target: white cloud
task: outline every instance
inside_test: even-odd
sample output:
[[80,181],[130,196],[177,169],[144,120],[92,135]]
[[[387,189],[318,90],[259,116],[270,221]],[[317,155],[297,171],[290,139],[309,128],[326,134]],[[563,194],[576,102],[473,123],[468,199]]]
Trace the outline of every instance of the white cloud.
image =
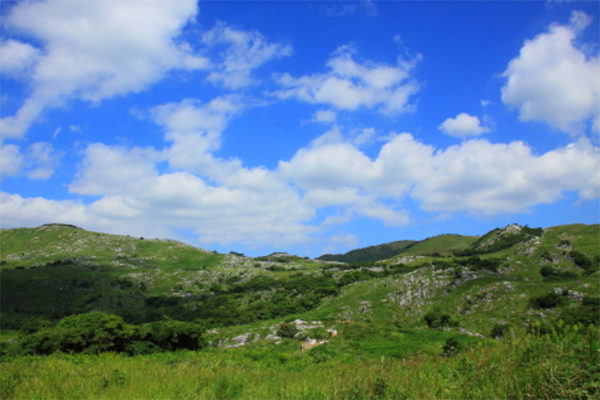
[[0,145],[0,178],[2,177],[15,176],[20,174],[24,160],[18,146],[10,144]]
[[[536,157],[525,143],[493,144],[484,140],[471,140],[441,151],[417,141],[410,133],[393,136],[381,149],[374,160],[349,143],[331,143],[299,150],[290,161],[280,162],[279,169],[284,176],[305,192],[305,200],[315,207],[341,205],[367,216],[366,209],[371,208],[370,216],[398,225],[409,218],[402,210],[394,211],[408,195],[419,201],[424,210],[438,212],[466,211],[484,214],[509,213],[522,211],[533,205],[554,202],[567,191],[577,191],[582,199],[596,198],[600,185],[600,161],[600,150],[584,140]],[[391,199],[396,206],[383,208],[377,205],[381,199]]]
[[[155,122],[162,126],[166,132],[166,139],[175,143],[171,151],[184,154],[172,155],[176,159],[190,158],[218,149],[220,145],[220,137],[230,118],[244,108],[237,96],[216,97],[210,102],[204,104],[194,99],[186,99],[177,103],[169,103],[152,108],[150,113]],[[180,167],[191,167],[192,162],[175,162]]]
[[363,145],[367,144],[371,142],[375,139],[376,135],[376,131],[375,128],[370,127],[368,128],[364,128],[359,131],[353,138],[353,143],[359,147]]
[[111,222],[113,226],[122,226],[129,220],[129,226],[122,232],[130,232],[136,227],[136,235],[147,234],[147,226],[153,225],[163,227],[165,231],[184,229],[195,231],[202,243],[229,243],[238,241],[250,246],[268,243],[284,245],[303,241],[311,228],[304,224],[313,218],[314,211],[302,203],[301,199],[296,192],[277,179],[273,173],[263,168],[246,169],[237,162],[228,162],[206,154],[209,172],[215,173],[207,178],[217,183],[212,185],[198,175],[182,171],[159,173],[155,164],[165,159],[164,152],[149,148],[129,148],[93,144],[87,148],[76,180],[69,187],[73,193],[100,196],[98,200],[82,209],[89,226],[102,226]]
[[284,74],[275,76],[276,81],[283,88],[273,94],[283,99],[294,98],[314,104],[325,104],[341,110],[355,110],[361,107],[371,108],[385,114],[393,114],[405,112],[410,109],[409,101],[411,96],[418,91],[419,86],[410,76],[410,72],[414,67],[419,57],[408,62],[400,59],[395,66],[384,65],[368,61],[361,63],[355,61],[356,51],[353,47],[346,45],[337,49],[327,63],[329,70],[326,74],[316,74],[295,78],[288,74]]
[[464,137],[483,134],[481,133],[489,132],[489,128],[482,126],[478,116],[472,116],[466,113],[460,113],[454,118],[448,118],[437,128],[451,136],[463,138]]
[[340,234],[332,235],[327,238],[327,244],[320,253],[323,254],[330,254],[345,251],[349,249],[355,248],[359,243],[358,236],[348,233],[342,233]]
[[214,179],[229,173],[239,165],[239,161],[234,159],[228,161],[216,159],[210,154],[221,147],[221,135],[231,118],[245,108],[240,97],[231,95],[216,98],[207,103],[202,103],[194,99],[186,99],[178,103],[170,103],[154,107],[150,111],[150,115],[155,122],[164,128],[166,141],[171,143],[171,146],[163,150],[164,157],[169,161],[169,166],[174,169],[180,169],[197,173]]
[[10,39],[8,40],[0,40],[0,70],[2,74],[18,76],[24,74],[35,62],[39,56],[39,50],[28,44]]
[[61,155],[56,152],[51,144],[47,142],[37,142],[30,145],[27,150],[26,159],[26,163],[30,168],[27,172],[27,176],[31,179],[35,179],[42,180],[50,178],[53,174],[56,168],[58,167]]
[[[568,191],[576,191],[583,200],[600,196],[600,149],[585,140],[536,156],[525,143],[493,144],[485,140],[470,140],[444,150],[423,144],[407,133],[391,136],[373,159],[348,142],[326,143],[299,150],[291,160],[281,162],[276,170],[243,167],[239,161],[225,161],[207,153],[216,173],[206,178],[184,171],[158,172],[156,165],[165,160],[164,152],[149,148],[130,148],[93,144],[84,152],[79,174],[70,187],[71,192],[100,197],[90,204],[0,194],[0,216],[6,226],[32,225],[52,221],[81,224],[88,228],[146,236],[157,235],[173,237],[175,231],[187,230],[195,232],[202,244],[239,242],[249,246],[281,246],[309,242],[337,223],[345,223],[353,216],[360,215],[378,220],[390,226],[401,226],[410,222],[410,216],[403,208],[404,199],[413,198],[427,211],[446,212],[466,211],[477,214],[488,214],[521,212],[534,205],[554,202]],[[336,210],[336,216],[317,222],[318,210],[332,207]],[[14,147],[1,150],[18,157]]]
[[4,226],[12,227],[35,226],[41,223],[54,222],[59,222],[73,224],[83,224],[87,222],[84,206],[78,202],[72,201],[56,201],[38,197],[30,198],[24,198],[19,195],[6,193],[0,191],[0,219]]
[[29,179],[42,180],[50,178],[60,163],[61,154],[56,152],[51,144],[46,142],[37,142],[28,146],[24,154],[18,146],[10,144],[0,146],[0,176],[18,176],[24,173]]
[[21,137],[29,126],[46,108],[55,107],[73,98],[96,102],[116,95],[141,91],[162,78],[167,71],[174,68],[187,69],[206,68],[207,61],[191,52],[189,45],[176,43],[175,39],[186,22],[195,15],[197,8],[196,0],[186,0],[167,2],[157,0],[141,2],[66,2],[58,0],[50,0],[43,2],[23,2],[13,6],[5,20],[7,28],[29,35],[42,43],[43,49],[32,49],[13,43],[8,45],[12,54],[19,52],[25,54],[20,58],[13,56],[11,63],[30,61],[38,53],[30,75],[31,94],[14,116],[7,117],[0,120],[0,135],[6,137]]
[[306,189],[318,189],[347,187],[360,187],[373,179],[375,173],[373,165],[370,159],[355,147],[347,143],[334,143],[312,148],[299,150],[290,161],[281,161],[278,168],[282,174],[292,180],[300,187]]
[[267,42],[260,33],[237,30],[219,23],[211,30],[203,34],[202,41],[210,47],[226,46],[219,55],[220,61],[213,66],[213,70],[208,77],[210,81],[221,84],[227,88],[236,89],[252,84],[251,72],[269,60],[291,55],[292,51],[291,46]]
[[425,171],[421,179],[415,183],[412,195],[421,201],[423,209],[430,211],[457,211],[461,210],[477,213],[490,214],[520,212],[535,204],[551,203],[560,198],[565,191],[578,191],[581,198],[590,198],[590,189],[599,188],[600,150],[587,142],[581,142],[537,156],[533,155],[530,148],[522,142],[514,142],[507,144],[493,144],[483,140],[472,140],[439,152],[428,160],[424,160],[423,166]]
[[519,109],[519,115],[522,121],[540,121],[565,132],[574,133],[581,132],[585,121],[593,117],[593,131],[600,133],[600,57],[587,57],[583,51],[575,46],[574,41],[577,35],[589,22],[590,17],[580,12],[573,12],[569,26],[552,25],[547,32],[540,34],[531,40],[526,41],[520,51],[519,56],[510,61],[503,75],[508,80],[502,89],[502,99],[505,104]]
[[337,114],[333,111],[329,110],[319,110],[313,115],[312,120],[314,122],[330,123],[335,122],[337,118]]
[[137,148],[129,149],[119,146],[110,146],[98,143],[91,145],[85,150],[81,164],[75,180],[69,187],[70,192],[87,195],[117,195],[121,193],[132,191],[144,192],[150,184],[158,175],[154,164],[162,159],[156,150],[149,148]]

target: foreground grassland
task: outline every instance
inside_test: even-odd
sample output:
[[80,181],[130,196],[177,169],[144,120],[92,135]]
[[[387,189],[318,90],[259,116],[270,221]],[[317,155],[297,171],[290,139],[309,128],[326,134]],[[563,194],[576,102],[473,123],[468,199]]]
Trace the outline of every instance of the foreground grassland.
[[112,353],[96,355],[71,355],[57,354],[46,357],[25,357],[3,362],[0,397],[4,399],[96,399],[167,399],[358,399],[441,398],[600,398],[599,332],[596,328],[567,330],[542,336],[528,336],[517,339],[508,338],[501,341],[473,343],[458,353],[444,355],[414,354],[405,358],[382,358],[377,360],[339,353],[335,341],[303,353],[298,352],[295,341],[287,340],[277,348],[256,346],[225,350],[212,349],[196,352],[179,352],[130,357]]
[[97,355],[71,355],[57,354],[46,357],[25,357],[3,362],[0,394],[3,399],[69,399],[138,399],[142,398],[205,399],[378,399],[425,398],[599,398],[600,376],[599,331],[595,328],[565,330],[542,336],[528,336],[518,339],[508,338],[501,341],[472,343],[469,347],[455,354],[440,355],[414,354],[405,358],[383,358],[376,360],[341,354],[334,341],[308,352],[300,353],[294,340],[289,340],[277,347],[251,346],[239,349],[165,353],[132,357],[108,353]]
[[[152,240],[89,232],[75,227],[53,224],[31,229],[0,230],[0,399],[252,399],[547,398],[600,399],[600,226],[579,224],[541,229],[513,225],[476,237],[441,235],[418,242],[402,241],[357,250],[325,260],[311,260],[280,252],[252,259],[237,253],[217,254],[172,241]],[[308,343],[314,343],[310,350],[300,351]]]

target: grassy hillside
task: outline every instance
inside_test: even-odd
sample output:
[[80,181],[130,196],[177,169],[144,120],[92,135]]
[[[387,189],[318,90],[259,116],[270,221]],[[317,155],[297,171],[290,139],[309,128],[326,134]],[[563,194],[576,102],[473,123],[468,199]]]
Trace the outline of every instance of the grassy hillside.
[[468,247],[478,239],[476,236],[466,236],[455,234],[444,234],[428,238],[415,243],[403,250],[400,254],[407,255],[426,255],[430,254],[443,255],[451,255],[451,251],[464,249]]
[[[445,234],[418,242],[404,241],[402,252],[386,259],[358,264],[305,259],[280,252],[257,258],[211,253],[177,242],[152,240],[89,232],[69,226],[50,225],[37,228],[0,231],[1,365],[3,372],[0,384],[1,398],[137,398],[144,397],[187,398],[463,398],[532,397],[591,398],[600,396],[599,338],[600,310],[600,225],[574,225],[537,229],[514,225],[496,229],[479,238]],[[165,349],[199,349],[188,353],[164,353]],[[110,350],[119,354],[98,354]],[[301,352],[301,342],[309,349]]]
[[415,241],[409,240],[401,240],[379,245],[356,249],[343,254],[326,254],[318,257],[319,260],[330,261],[335,261],[349,263],[371,262],[386,259],[398,254],[415,243]]
[[477,241],[478,237],[474,236],[466,236],[455,234],[443,234],[419,241],[409,240],[403,240],[352,250],[343,254],[326,254],[317,258],[320,260],[350,263],[371,262],[385,260],[400,255],[430,255],[434,254],[439,256],[450,255],[452,251],[465,249]]
[[128,236],[112,235],[86,231],[74,226],[58,224],[50,224],[30,229],[12,229],[0,230],[0,241],[1,245],[0,262],[3,269],[23,267],[39,266],[65,259],[87,262],[110,267],[125,266],[132,268],[143,266],[172,270],[195,268],[200,269],[208,269],[221,263],[224,256],[171,240],[149,240],[142,238],[133,238]]

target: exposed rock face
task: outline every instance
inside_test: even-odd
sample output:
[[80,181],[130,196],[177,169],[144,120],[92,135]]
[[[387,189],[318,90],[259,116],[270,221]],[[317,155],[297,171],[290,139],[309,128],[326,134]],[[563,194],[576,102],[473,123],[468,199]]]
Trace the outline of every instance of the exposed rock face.
[[260,338],[260,334],[248,332],[241,335],[236,336],[229,340],[224,341],[219,343],[219,347],[228,348],[232,348],[239,347],[258,341]]
[[483,334],[476,332],[472,332],[464,328],[460,327],[459,329],[458,327],[459,332],[460,332],[469,336],[484,338],[485,337]]
[[580,293],[573,290],[568,290],[567,294],[567,298],[571,299],[572,300],[583,301],[584,297],[584,295]]
[[466,269],[458,276],[449,270],[437,270],[432,266],[413,271],[405,275],[400,279],[394,281],[395,290],[388,294],[388,301],[396,303],[400,308],[405,310],[405,315],[416,315],[422,312],[428,300],[435,297],[443,291],[457,287],[470,280],[478,278],[479,274]]
[[404,256],[397,258],[394,262],[394,264],[408,264],[416,260],[424,258],[424,256],[420,256],[416,255],[418,256]]

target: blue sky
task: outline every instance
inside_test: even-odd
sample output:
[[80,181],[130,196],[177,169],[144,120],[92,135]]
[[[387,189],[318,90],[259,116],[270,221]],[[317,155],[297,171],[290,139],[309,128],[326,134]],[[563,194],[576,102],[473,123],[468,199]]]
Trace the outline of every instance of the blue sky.
[[600,112],[599,3],[570,1],[461,2],[447,1],[346,2],[172,1],[50,1],[2,2],[0,33],[0,226],[25,227],[51,222],[71,223],[90,230],[138,236],[179,239],[203,248],[259,255],[281,250],[309,257],[402,239],[421,239],[441,233],[481,234],[512,222],[544,227],[575,222],[598,223],[600,187]]

